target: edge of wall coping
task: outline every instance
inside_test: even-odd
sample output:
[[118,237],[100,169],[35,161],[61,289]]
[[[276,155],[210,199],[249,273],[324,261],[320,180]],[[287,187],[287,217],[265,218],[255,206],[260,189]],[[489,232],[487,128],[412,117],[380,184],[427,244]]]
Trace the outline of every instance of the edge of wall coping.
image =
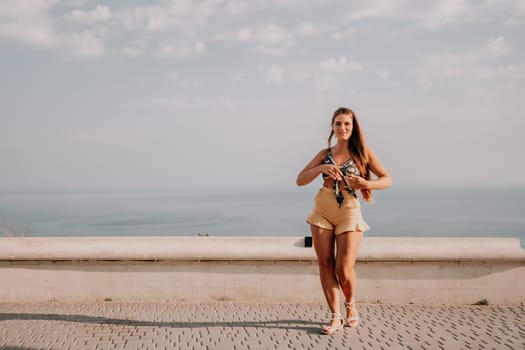
[[[304,248],[304,237],[192,237],[129,236],[125,237],[10,237],[0,238],[0,261],[80,261],[84,260],[105,261],[222,261],[315,261],[316,257],[313,248]],[[520,247],[520,240],[516,238],[470,238],[452,237],[448,238],[398,237],[364,237],[358,256],[358,261],[518,261],[525,261],[525,250]]]

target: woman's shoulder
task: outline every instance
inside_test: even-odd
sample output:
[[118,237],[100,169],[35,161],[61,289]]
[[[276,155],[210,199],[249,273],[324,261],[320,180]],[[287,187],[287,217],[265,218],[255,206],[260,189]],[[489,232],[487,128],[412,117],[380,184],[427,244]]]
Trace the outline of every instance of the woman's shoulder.
[[324,148],[320,150],[317,154],[317,156],[325,156],[329,154],[330,152],[331,154],[331,148]]
[[331,153],[332,151],[330,146],[329,148],[325,148],[320,150],[318,154],[319,156],[324,158],[328,157]]
[[364,150],[367,157],[367,158],[374,157],[375,157],[375,153],[373,149],[367,145],[368,146],[364,146]]
[[319,159],[317,160],[322,161],[329,155],[331,151],[331,148],[326,148],[322,149],[316,154],[315,159]]

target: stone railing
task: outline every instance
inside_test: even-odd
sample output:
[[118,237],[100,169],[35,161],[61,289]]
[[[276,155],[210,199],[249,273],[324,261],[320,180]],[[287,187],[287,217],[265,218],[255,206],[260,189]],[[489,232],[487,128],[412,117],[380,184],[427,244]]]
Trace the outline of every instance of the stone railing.
[[[296,237],[254,237],[250,238],[226,237],[80,237],[76,238],[0,238],[0,301],[85,300],[183,300],[288,301],[307,302],[324,300],[320,285],[315,254],[312,248],[304,248],[304,239]],[[366,237],[361,246],[356,267],[357,277],[357,298],[359,302],[416,303],[473,303],[483,299],[499,304],[516,304],[525,302],[525,251],[519,247],[519,239],[507,238],[376,238]]]

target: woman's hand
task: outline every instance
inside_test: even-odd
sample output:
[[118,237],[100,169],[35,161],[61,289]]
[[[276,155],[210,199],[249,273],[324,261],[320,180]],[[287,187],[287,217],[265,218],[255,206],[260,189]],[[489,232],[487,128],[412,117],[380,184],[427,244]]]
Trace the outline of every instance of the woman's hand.
[[352,174],[345,177],[350,187],[355,190],[359,190],[368,188],[369,184],[369,182],[365,179],[359,176],[353,175]]
[[320,165],[321,171],[323,173],[329,176],[334,180],[341,181],[343,177],[343,175],[341,171],[338,166],[329,164],[322,164],[324,165]]

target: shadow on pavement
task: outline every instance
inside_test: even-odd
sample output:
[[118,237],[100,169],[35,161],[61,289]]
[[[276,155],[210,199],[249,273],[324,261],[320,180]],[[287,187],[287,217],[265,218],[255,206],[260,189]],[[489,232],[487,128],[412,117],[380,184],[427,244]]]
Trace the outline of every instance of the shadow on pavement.
[[268,328],[287,329],[302,330],[309,333],[320,334],[320,328],[319,324],[297,319],[291,320],[276,320],[254,321],[241,321],[199,322],[189,322],[179,321],[175,322],[163,321],[146,321],[126,319],[118,319],[99,316],[78,315],[70,314],[50,314],[28,313],[0,313],[0,321],[7,320],[42,320],[100,324],[128,326],[133,327],[158,327],[181,328],[201,328],[224,327],[241,327]]

